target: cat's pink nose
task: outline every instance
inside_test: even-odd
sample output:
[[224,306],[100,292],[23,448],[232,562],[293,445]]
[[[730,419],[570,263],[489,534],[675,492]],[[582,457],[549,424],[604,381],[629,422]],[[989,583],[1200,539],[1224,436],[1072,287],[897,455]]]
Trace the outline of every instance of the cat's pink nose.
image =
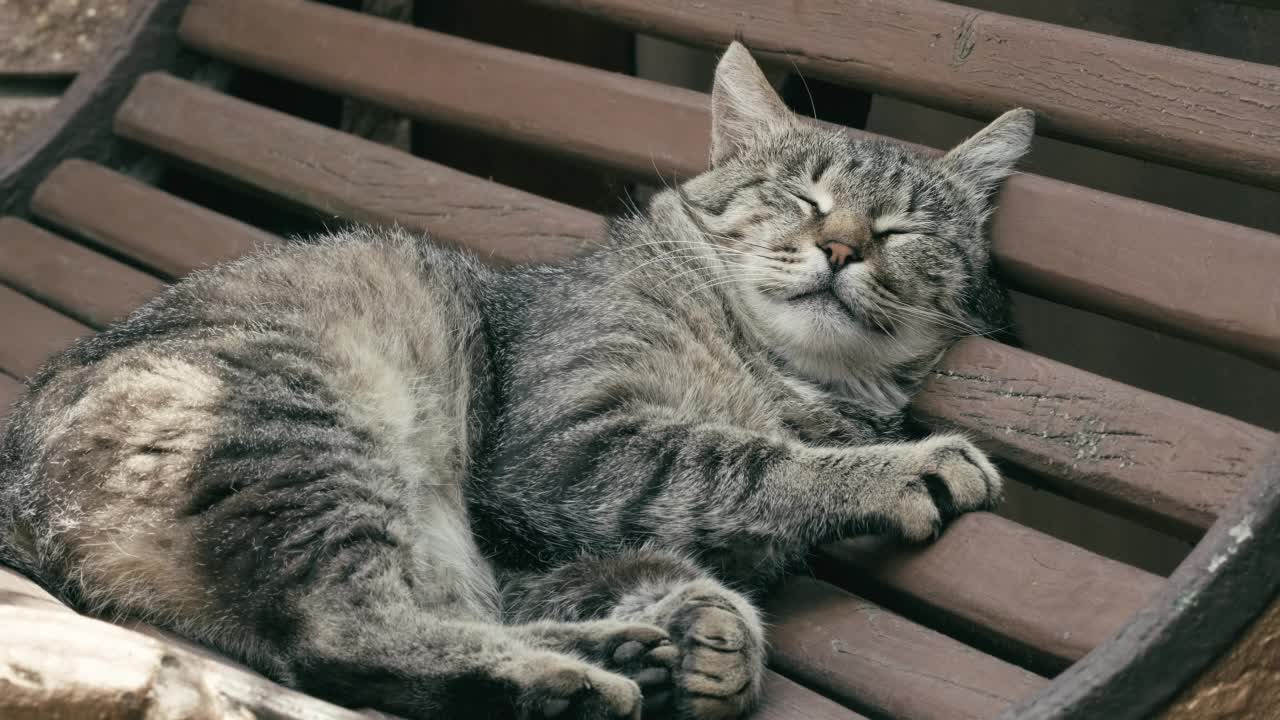
[[838,271],[847,264],[861,262],[862,256],[857,246],[835,241],[830,241],[820,246],[834,271]]

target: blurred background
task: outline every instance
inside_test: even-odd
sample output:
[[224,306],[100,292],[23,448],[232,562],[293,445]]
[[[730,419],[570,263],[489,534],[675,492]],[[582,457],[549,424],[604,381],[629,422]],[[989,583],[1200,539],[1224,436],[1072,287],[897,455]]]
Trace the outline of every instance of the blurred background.
[[[1019,332],[1028,349],[1065,363],[1269,428],[1280,431],[1280,374],[1246,360],[1081,311],[1018,294],[1016,301]],[[618,211],[625,196],[644,196],[647,186],[530,150],[411,120],[366,104],[347,101],[277,79],[245,73],[236,76],[236,94],[388,143],[462,170],[598,212]],[[495,44],[704,91],[709,89],[715,54],[511,0],[347,0],[333,3]],[[0,0],[0,152],[11,146],[53,108],[60,94],[122,26],[136,0]],[[970,0],[966,6],[1252,62],[1280,65],[1280,0]],[[1280,232],[1280,198],[1273,192],[1054,140],[1039,139],[1027,171],[1272,232]],[[802,78],[786,65],[767,68],[786,101],[799,113],[918,143],[947,148],[978,128],[981,123],[886,96]],[[1015,482],[1002,513],[1093,550],[1160,573],[1168,573],[1190,547],[1186,543]],[[207,186],[176,171],[165,178],[166,189],[216,207],[234,203],[242,217],[255,199]],[[307,231],[315,220],[289,216],[275,207],[261,207],[254,222],[277,231]]]

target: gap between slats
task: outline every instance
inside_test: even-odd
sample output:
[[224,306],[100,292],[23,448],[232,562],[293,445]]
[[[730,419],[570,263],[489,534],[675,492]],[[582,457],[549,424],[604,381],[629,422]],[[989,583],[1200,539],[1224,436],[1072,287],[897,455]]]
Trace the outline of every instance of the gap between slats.
[[[705,94],[461,39],[323,5],[272,0],[206,0],[193,3],[180,29],[185,40],[199,49],[255,69],[276,73],[339,93],[365,98],[412,114],[621,169],[652,181],[655,171],[687,177],[705,169],[710,118]],[[1020,175],[1009,181],[992,229],[996,261],[1011,286],[1054,300],[1227,349],[1254,360],[1280,368],[1280,288],[1269,269],[1280,266],[1280,236],[1032,175]],[[285,20],[298,31],[285,38],[263,34]],[[403,73],[405,66],[421,68],[421,72]],[[870,135],[850,130],[854,138]]]

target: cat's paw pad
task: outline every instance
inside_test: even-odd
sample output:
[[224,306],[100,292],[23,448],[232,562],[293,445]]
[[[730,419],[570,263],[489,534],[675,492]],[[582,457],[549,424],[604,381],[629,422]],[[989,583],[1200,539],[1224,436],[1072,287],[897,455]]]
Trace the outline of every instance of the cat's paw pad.
[[753,706],[759,695],[759,687],[762,680],[763,650],[757,636],[740,613],[721,598],[694,598],[682,607],[672,618],[671,629],[682,654],[676,676],[676,703],[679,709],[679,717],[700,720],[717,720],[742,717]]
[[536,653],[523,659],[504,676],[519,687],[518,707],[520,720],[638,720],[641,716],[642,696],[639,686],[631,680],[568,656],[551,653]]
[[669,634],[657,626],[640,623],[620,623],[600,644],[601,658],[605,663],[613,667],[658,666],[671,667],[677,658],[678,651],[671,642]]
[[593,627],[601,628],[593,649],[587,652],[588,658],[609,670],[626,676],[638,684],[643,691],[645,712],[662,712],[668,708],[672,692],[672,675],[679,657],[679,650],[672,642],[667,632],[656,626],[648,624],[607,621],[592,623]]
[[994,507],[1002,494],[1002,480],[998,471],[982,451],[961,436],[941,435],[923,440],[913,451],[914,459],[912,470],[896,514],[897,529],[907,540],[922,541],[937,537],[945,521],[965,512]]

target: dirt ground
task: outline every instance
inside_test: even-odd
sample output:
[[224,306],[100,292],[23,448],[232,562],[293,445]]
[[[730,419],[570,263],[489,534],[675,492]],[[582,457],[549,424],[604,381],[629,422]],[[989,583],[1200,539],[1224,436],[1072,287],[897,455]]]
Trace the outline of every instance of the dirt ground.
[[0,153],[12,146],[16,139],[38,123],[57,102],[58,82],[45,82],[51,78],[67,79],[92,62],[101,48],[108,45],[138,4],[140,0],[0,0]]
[[0,75],[19,73],[59,74],[76,72],[94,57],[98,50],[118,29],[138,2],[134,0],[0,0],[0,38],[6,38],[0,45]]

